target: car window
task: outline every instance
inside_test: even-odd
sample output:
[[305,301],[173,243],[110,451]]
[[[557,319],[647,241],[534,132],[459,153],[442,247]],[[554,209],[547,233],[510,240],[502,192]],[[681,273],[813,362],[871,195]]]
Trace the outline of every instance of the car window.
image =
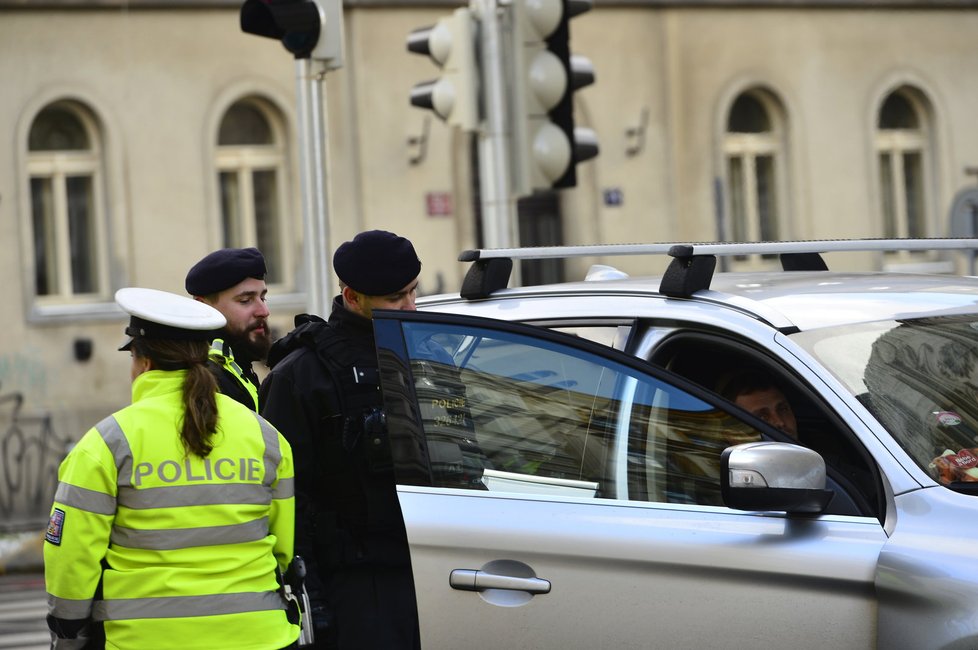
[[[694,330],[675,332],[663,340],[655,350],[652,361],[718,394],[735,405],[766,421],[781,432],[776,439],[808,447],[818,452],[825,461],[832,489],[846,494],[830,505],[829,512],[850,515],[853,511],[868,515],[879,515],[882,509],[875,465],[838,415],[821,400],[813,389],[780,363],[749,343],[731,338]],[[791,413],[788,419],[780,412],[782,408]]]
[[978,320],[971,314],[865,323],[795,334],[791,338],[808,349],[838,377],[923,469],[941,484],[974,493],[978,477]]
[[604,345],[618,349],[623,349],[627,340],[631,330],[631,326],[606,326],[584,325],[576,325],[574,326],[565,326],[553,327],[552,329],[583,338]]
[[761,439],[760,432],[706,400],[651,373],[644,373],[571,343],[476,327],[404,321],[403,325],[418,413],[434,486],[501,492],[719,505],[719,457],[725,446]]

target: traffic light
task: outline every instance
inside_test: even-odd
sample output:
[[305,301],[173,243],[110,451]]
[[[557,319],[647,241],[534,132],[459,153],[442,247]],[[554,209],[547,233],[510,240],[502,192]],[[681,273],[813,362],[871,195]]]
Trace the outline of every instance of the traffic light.
[[327,62],[329,68],[334,69],[342,66],[343,53],[342,0],[245,0],[240,11],[240,25],[243,32],[280,40],[285,48],[298,59],[311,58]]
[[590,60],[570,53],[569,19],[591,9],[591,0],[513,0],[511,22],[512,46],[511,97],[513,167],[514,187],[517,194],[527,194],[535,190],[576,186],[576,164],[598,155],[598,142],[592,130],[575,127],[573,116],[573,92],[594,82],[594,72]]
[[477,54],[477,32],[475,19],[469,8],[458,8],[450,16],[439,20],[435,25],[413,30],[407,40],[407,48],[410,52],[428,55],[443,71],[441,78],[416,84],[410,92],[410,103],[414,106],[431,110],[449,124],[458,126],[467,131],[475,131],[479,124],[479,67]]

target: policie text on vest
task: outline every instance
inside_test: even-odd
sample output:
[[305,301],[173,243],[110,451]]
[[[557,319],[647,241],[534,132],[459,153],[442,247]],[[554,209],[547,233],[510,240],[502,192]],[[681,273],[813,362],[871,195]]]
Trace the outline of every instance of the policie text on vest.
[[173,460],[162,461],[158,466],[145,462],[138,463],[135,467],[133,479],[134,487],[139,487],[143,479],[154,474],[164,483],[173,483],[182,480],[189,482],[212,481],[215,477],[220,480],[227,481],[236,479],[240,481],[260,481],[261,460],[254,458],[219,458],[214,460],[204,457],[202,470],[204,474],[195,474],[190,459],[185,459],[183,465]]

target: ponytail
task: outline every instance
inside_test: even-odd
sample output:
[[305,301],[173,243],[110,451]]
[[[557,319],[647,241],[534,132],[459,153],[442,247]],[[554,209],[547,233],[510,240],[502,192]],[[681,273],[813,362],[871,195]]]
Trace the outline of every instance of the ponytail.
[[206,365],[206,351],[203,361],[191,363],[183,386],[184,414],[181,438],[187,451],[201,457],[206,457],[213,448],[210,438],[216,430],[218,416],[216,396],[218,386],[215,378]]
[[157,340],[142,338],[133,340],[132,354],[150,359],[154,369],[165,370],[187,369],[183,387],[184,414],[181,420],[180,437],[186,452],[205,458],[214,449],[210,439],[216,430],[218,418],[216,394],[218,390],[217,381],[207,366],[209,344],[203,341]]

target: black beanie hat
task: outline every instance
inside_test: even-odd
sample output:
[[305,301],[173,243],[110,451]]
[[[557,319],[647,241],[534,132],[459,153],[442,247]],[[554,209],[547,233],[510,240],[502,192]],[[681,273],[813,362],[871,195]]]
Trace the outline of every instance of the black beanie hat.
[[399,291],[419,275],[421,267],[421,263],[410,240],[382,230],[372,230],[359,233],[353,240],[344,243],[338,247],[333,257],[333,265],[335,273],[342,282],[356,291],[369,296],[384,296]]
[[246,278],[264,279],[267,272],[264,257],[256,247],[238,249],[232,248],[221,249],[208,254],[191,268],[186,277],[185,284],[186,291],[192,296],[205,296],[214,294],[234,286]]

